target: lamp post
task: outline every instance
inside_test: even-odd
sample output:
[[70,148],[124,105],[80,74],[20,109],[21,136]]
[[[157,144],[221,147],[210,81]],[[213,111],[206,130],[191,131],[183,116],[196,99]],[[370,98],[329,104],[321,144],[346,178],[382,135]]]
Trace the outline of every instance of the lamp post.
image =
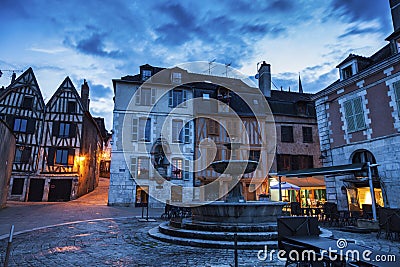
[[368,172],[368,177],[370,190],[372,203],[372,207],[373,219],[375,221],[377,220],[376,207],[375,197],[373,184],[372,175],[372,168],[380,165],[378,164],[372,164],[369,162],[367,162]]

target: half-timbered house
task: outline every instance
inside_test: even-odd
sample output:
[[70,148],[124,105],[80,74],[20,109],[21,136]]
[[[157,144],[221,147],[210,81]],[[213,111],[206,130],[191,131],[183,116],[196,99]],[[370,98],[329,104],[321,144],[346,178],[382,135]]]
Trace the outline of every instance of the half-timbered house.
[[76,198],[91,191],[97,186],[99,159],[102,147],[102,138],[96,123],[89,113],[89,88],[86,80],[82,86],[81,98],[69,77],[65,79],[45,106],[42,95],[32,69],[30,68],[19,77],[0,95],[0,113],[15,134],[17,139],[12,176],[10,184],[9,199],[25,201],[65,201]]
[[6,122],[13,131],[16,137],[16,143],[15,154],[12,171],[12,178],[10,184],[10,198],[17,200],[39,201],[42,199],[44,184],[44,180],[32,178],[38,174],[40,150],[41,139],[45,105],[43,99],[40,89],[31,67],[9,85],[0,97],[0,115]]

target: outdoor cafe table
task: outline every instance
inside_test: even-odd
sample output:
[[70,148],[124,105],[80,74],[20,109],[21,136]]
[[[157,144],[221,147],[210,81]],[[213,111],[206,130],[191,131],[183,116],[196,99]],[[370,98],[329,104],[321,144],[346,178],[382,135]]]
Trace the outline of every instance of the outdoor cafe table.
[[[359,262],[373,266],[380,266],[387,267],[391,266],[395,267],[400,266],[400,255],[395,255],[395,262],[390,262],[374,261],[378,255],[387,257],[389,255],[394,255],[393,253],[387,253],[380,251],[375,250],[352,243],[347,243],[347,246],[341,249],[338,248],[337,244],[337,240],[316,236],[285,236],[284,239],[290,242],[306,247],[315,251],[325,251],[336,250],[336,252],[331,252],[338,255],[338,260],[340,255],[346,256],[346,252],[355,250],[359,251]],[[363,259],[363,253],[366,249],[372,252],[366,256],[371,260]],[[348,259],[352,261],[357,261],[357,259]],[[328,257],[328,251],[324,254]],[[352,253],[348,255],[353,255]]]

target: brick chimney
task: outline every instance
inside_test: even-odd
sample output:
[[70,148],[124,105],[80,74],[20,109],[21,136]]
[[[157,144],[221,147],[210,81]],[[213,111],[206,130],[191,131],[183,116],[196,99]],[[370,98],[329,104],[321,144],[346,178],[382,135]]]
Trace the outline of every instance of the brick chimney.
[[83,106],[86,111],[89,111],[89,105],[90,101],[89,96],[89,87],[87,83],[86,79],[84,79],[84,82],[81,87],[81,99]]
[[390,5],[392,17],[393,27],[394,27],[394,31],[398,30],[400,27],[400,0],[390,0]]
[[267,97],[271,97],[271,66],[264,61],[263,62],[258,71],[258,75],[259,87],[260,91]]

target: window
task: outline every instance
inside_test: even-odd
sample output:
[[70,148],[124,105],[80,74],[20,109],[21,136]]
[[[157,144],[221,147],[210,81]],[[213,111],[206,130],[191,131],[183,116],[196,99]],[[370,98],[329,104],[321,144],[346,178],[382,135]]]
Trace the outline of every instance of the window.
[[281,142],[287,142],[292,143],[294,142],[293,133],[293,127],[291,126],[281,126]]
[[132,125],[132,141],[139,141],[150,142],[151,140],[151,119],[149,118],[142,118],[136,119],[138,118],[133,118]]
[[142,70],[142,80],[144,81],[151,77],[152,75],[152,74],[151,70]]
[[169,91],[169,107],[170,107],[174,108],[181,104],[182,104],[183,107],[186,107],[187,93],[187,91],[185,90],[179,90],[175,89]]
[[352,76],[353,74],[352,65],[351,65],[347,67],[342,69],[342,73],[343,79],[346,79]]
[[155,95],[156,91],[155,89],[147,88],[139,88],[135,95],[136,99],[136,105],[149,106],[155,103]]
[[307,155],[296,155],[282,154],[278,154],[277,157],[277,165],[278,171],[282,171],[297,170],[313,168],[313,156]]
[[52,136],[60,137],[61,138],[76,137],[76,124],[74,123],[63,123],[56,121],[52,123]]
[[180,120],[172,120],[172,142],[177,143],[183,143],[183,131],[180,130],[182,130],[183,122]]
[[58,136],[61,137],[69,137],[70,131],[70,124],[64,123],[60,123],[59,134]]
[[[366,150],[359,150],[355,152],[352,158],[352,163],[365,163],[369,162],[372,164],[376,164],[376,160],[373,154],[370,152]],[[358,172],[355,172],[355,176],[358,177],[368,177],[368,171],[362,171]],[[371,168],[372,170],[372,177],[377,178],[379,177],[378,173],[378,169],[376,166]]]
[[361,97],[356,97],[356,98],[349,100],[345,102],[344,103],[345,118],[347,123],[347,131],[349,132],[353,132],[365,129],[366,125],[365,123]]
[[147,157],[139,157],[137,163],[137,177],[140,178],[149,178],[149,158]]
[[17,146],[15,151],[14,162],[17,163],[29,163],[29,162],[31,155],[32,148],[30,147],[21,146]]
[[400,82],[395,82],[393,85],[395,92],[395,100],[396,102],[399,115],[400,117]]
[[180,73],[173,72],[172,75],[172,83],[178,83],[180,84],[182,80],[182,74]]
[[74,165],[74,160],[75,150],[73,149],[57,149],[55,155],[55,163],[59,165],[70,165],[70,166]]
[[202,97],[204,101],[205,100],[210,100],[210,94],[206,93],[203,93]]
[[27,127],[28,121],[27,119],[15,118],[14,123],[13,131],[15,132],[19,132],[23,133],[27,132]]
[[22,195],[23,191],[23,187],[24,185],[25,179],[21,178],[14,178],[13,181],[12,190],[11,194],[14,195]]
[[33,97],[31,96],[24,96],[23,99],[22,104],[22,108],[27,109],[32,109],[33,105]]
[[208,119],[207,122],[207,134],[210,135],[219,135],[219,127],[220,127],[218,122],[212,119]]
[[171,177],[173,179],[182,179],[182,166],[183,168],[182,163],[183,165],[182,159],[173,158],[171,164],[172,162]]
[[312,131],[312,127],[302,127],[303,137],[303,143],[312,143],[313,141]]
[[67,109],[67,113],[72,114],[76,113],[76,102],[74,101],[68,101]]
[[250,150],[249,153],[249,160],[255,161],[259,162],[260,158],[260,150]]
[[150,137],[151,131],[151,120],[148,118],[140,118],[139,121],[139,141],[143,141],[148,142],[152,139]]

